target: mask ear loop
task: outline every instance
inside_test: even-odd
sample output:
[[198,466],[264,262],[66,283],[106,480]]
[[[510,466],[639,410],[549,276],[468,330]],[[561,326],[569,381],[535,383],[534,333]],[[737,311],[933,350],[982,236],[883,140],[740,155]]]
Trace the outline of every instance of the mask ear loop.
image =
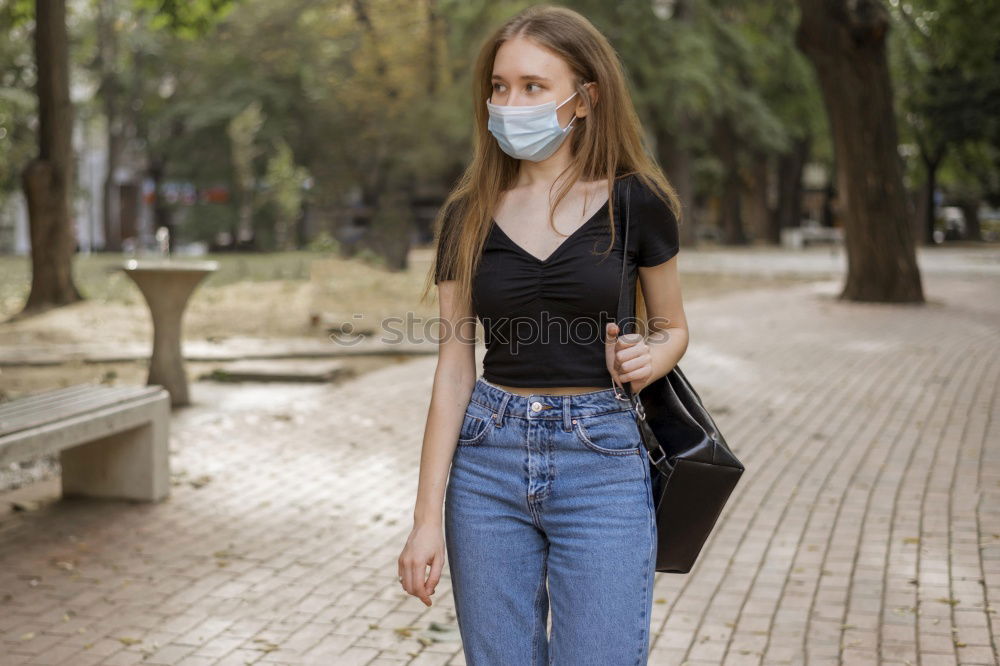
[[578,91],[574,91],[573,93],[562,102],[560,103],[556,106],[556,110],[557,110],[567,103],[574,97],[578,95]]
[[[568,133],[574,126],[575,121],[578,117],[574,114],[569,122],[566,127],[562,127],[560,128],[563,133]],[[565,100],[556,106],[556,110],[557,110],[567,103],[575,96],[577,96],[578,92],[574,91],[575,92]],[[558,118],[556,121],[558,125]]]

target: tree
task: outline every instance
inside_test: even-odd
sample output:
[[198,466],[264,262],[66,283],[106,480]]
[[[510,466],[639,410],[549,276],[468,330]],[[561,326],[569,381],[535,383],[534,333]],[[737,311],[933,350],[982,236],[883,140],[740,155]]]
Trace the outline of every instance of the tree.
[[[74,114],[69,91],[69,45],[66,24],[66,0],[34,0],[34,54],[37,68],[36,87],[38,102],[38,154],[30,160],[22,173],[22,183],[28,207],[31,243],[32,279],[30,293],[21,314],[34,313],[83,299],[72,278],[72,259],[76,249],[75,236],[70,218],[70,194],[75,181],[71,140]],[[231,0],[135,0],[137,6],[151,8],[163,26],[182,34],[198,33],[230,6]],[[28,3],[23,0],[13,0],[13,14],[20,22],[32,18]]]
[[[816,131],[803,97],[812,97],[803,72],[807,64],[791,43],[788,12],[771,3],[747,3],[735,0],[675,0],[668,2],[607,3],[602,0],[576,0],[573,4],[609,37],[624,62],[636,106],[651,137],[651,149],[684,203],[686,212],[691,212],[697,192],[719,198],[719,225],[724,244],[745,244],[750,238],[777,241],[779,236],[766,200],[770,156],[795,151],[796,160],[788,160],[778,176],[793,185],[782,189],[783,219],[797,221],[800,201],[796,185],[800,181],[804,150],[800,136]],[[685,215],[681,229],[683,245],[695,244],[697,216]]]
[[36,89],[38,100],[38,155],[29,161],[21,176],[27,203],[30,225],[32,280],[29,296],[22,312],[37,311],[83,299],[73,281],[71,267],[76,245],[69,214],[73,175],[71,148],[73,113],[69,90],[69,71],[65,0],[35,0],[34,50],[37,67]]
[[234,237],[238,245],[249,244],[253,239],[252,216],[255,200],[255,175],[253,169],[253,163],[260,153],[260,149],[256,144],[256,140],[264,121],[261,105],[258,101],[254,101],[232,119],[227,126],[227,133],[231,143],[232,163],[235,174],[235,181],[238,204],[238,222]]
[[891,85],[886,54],[886,41],[891,16],[879,0],[799,0],[801,15],[796,37],[798,47],[806,54],[816,70],[830,124],[836,162],[838,193],[846,209],[845,236],[849,272],[839,298],[878,302],[924,302],[924,297],[916,255],[914,237],[903,184]]
[[901,72],[900,116],[919,153],[924,182],[920,209],[924,241],[932,244],[935,218],[934,193],[937,189],[938,173],[950,154],[971,177],[957,183],[950,191],[966,211],[966,238],[981,241],[977,215],[979,199],[990,194],[988,183],[993,168],[987,161],[982,171],[975,166],[979,160],[966,158],[980,150],[971,145],[982,141],[987,152],[1000,144],[1000,43],[995,37],[1000,31],[1000,16],[995,5],[974,0],[910,0],[904,3],[892,2],[892,14],[896,20],[893,59]]

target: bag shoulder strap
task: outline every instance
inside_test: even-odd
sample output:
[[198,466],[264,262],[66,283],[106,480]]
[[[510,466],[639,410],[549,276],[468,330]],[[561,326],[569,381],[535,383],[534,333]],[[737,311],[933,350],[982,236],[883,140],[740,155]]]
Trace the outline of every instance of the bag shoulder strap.
[[[625,213],[623,221],[623,234],[621,272],[616,322],[619,327],[619,335],[627,332],[624,323],[632,320],[632,312],[630,304],[634,297],[634,291],[625,289],[629,254],[630,202],[631,185],[632,175],[624,176],[625,186]],[[613,382],[613,387],[621,387],[625,394],[631,398],[633,394],[630,383],[626,385]]]
[[619,326],[621,326],[623,311],[626,316],[630,315],[627,303],[623,300],[625,296],[626,271],[629,254],[629,237],[630,219],[629,208],[631,188],[631,176],[626,176],[624,180],[626,189],[625,194],[625,212],[622,225],[623,241],[622,245],[623,249],[619,290],[618,312],[617,313]]

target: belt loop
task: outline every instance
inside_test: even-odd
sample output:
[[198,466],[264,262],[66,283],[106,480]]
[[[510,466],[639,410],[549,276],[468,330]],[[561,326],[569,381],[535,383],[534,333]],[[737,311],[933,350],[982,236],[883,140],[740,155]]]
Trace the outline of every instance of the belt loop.
[[571,398],[568,394],[563,396],[563,428],[565,432],[570,432],[572,429],[572,421],[571,417],[572,413],[571,408]]
[[500,405],[497,412],[494,414],[494,418],[496,427],[501,427],[503,423],[503,416],[505,412],[507,404],[511,398],[511,394],[505,392]]

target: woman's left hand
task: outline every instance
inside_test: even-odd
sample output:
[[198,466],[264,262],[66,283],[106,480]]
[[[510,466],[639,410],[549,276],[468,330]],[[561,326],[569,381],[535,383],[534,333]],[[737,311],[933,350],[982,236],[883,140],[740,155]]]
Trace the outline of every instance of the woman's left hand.
[[613,379],[622,384],[631,381],[636,383],[632,385],[632,392],[637,393],[645,385],[652,374],[652,358],[649,347],[644,337],[638,333],[619,335],[620,329],[616,323],[610,322],[606,325],[606,342],[605,347],[607,368]]

